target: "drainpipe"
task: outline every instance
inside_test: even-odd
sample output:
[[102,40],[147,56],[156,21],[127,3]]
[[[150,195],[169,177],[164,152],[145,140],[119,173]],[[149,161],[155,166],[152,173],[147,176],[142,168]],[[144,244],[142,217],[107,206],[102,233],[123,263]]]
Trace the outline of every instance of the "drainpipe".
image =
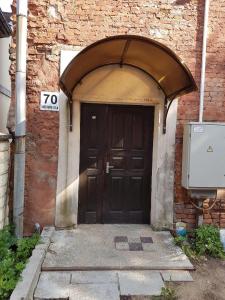
[[208,26],[209,7],[210,0],[205,0],[204,20],[203,37],[202,57],[201,78],[200,93],[200,98],[199,117],[199,122],[202,123],[203,121],[204,103],[205,84],[205,79],[206,61],[207,42]]
[[15,147],[14,176],[14,188],[13,211],[13,218],[15,226],[15,232],[18,238],[23,236],[23,223],[24,201],[24,192],[25,170],[25,147],[26,125],[26,64],[27,42],[27,22],[28,0],[17,0],[17,19],[16,42],[16,104]]
[[[207,44],[208,27],[209,11],[210,0],[205,0],[204,18],[203,37],[202,56],[201,76],[200,93],[200,97],[199,116],[199,122],[201,123],[203,122],[204,104],[205,84],[205,78],[206,64]],[[198,217],[198,226],[201,226],[203,223],[203,214],[199,214]],[[199,200],[199,207],[201,207],[203,205],[201,200],[200,202]]]

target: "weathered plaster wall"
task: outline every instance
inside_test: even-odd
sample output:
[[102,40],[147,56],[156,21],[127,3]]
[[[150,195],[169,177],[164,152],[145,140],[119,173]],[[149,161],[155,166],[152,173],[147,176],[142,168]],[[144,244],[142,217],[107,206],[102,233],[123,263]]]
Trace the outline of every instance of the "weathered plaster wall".
[[11,79],[9,73],[10,64],[9,53],[9,49],[11,41],[11,37],[7,37],[5,38],[1,38],[0,41],[0,64],[1,68],[0,77],[0,132],[3,133],[8,133],[7,126],[8,113],[10,104],[11,90]]
[[8,223],[8,215],[9,211],[8,206],[8,186],[9,152],[9,138],[7,126],[8,117],[8,113],[11,99],[11,79],[9,73],[10,62],[9,55],[9,50],[11,39],[11,37],[7,37],[5,38],[0,38],[0,229]]
[[2,229],[4,225],[8,224],[8,181],[9,161],[9,136],[5,134],[0,134],[0,229]]
[[[84,47],[104,37],[119,34],[137,34],[147,36],[163,43],[173,50],[186,62],[199,85],[200,71],[204,0],[120,0],[116,1],[112,0],[66,0],[62,1],[50,0],[43,0],[37,1],[29,0],[28,39],[29,45],[28,54],[27,111],[28,121],[26,169],[25,232],[30,232],[37,221],[42,225],[54,223],[55,206],[58,141],[58,113],[52,112],[40,112],[39,107],[40,90],[58,90],[59,68],[59,55],[61,49],[72,49],[74,45]],[[209,28],[209,35],[206,92],[205,121],[225,121],[225,108],[224,104],[225,86],[225,73],[224,69],[225,53],[225,35],[221,34],[225,29],[225,0],[215,0],[211,2]],[[179,101],[176,146],[176,163],[175,206],[178,220],[187,221],[192,227],[195,223],[195,211],[189,203],[185,190],[181,188],[181,158],[183,123],[190,121],[196,121],[198,116],[198,92],[184,97]],[[221,200],[212,214],[205,215],[205,222],[220,222],[220,226],[225,226],[225,205],[224,196],[221,196]],[[15,44],[11,50],[13,59],[15,55]]]

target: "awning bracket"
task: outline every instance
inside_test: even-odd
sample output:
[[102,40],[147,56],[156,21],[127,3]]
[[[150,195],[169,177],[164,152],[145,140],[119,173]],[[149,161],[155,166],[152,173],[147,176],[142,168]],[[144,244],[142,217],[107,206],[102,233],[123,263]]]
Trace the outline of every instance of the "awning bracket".
[[170,100],[166,97],[165,96],[164,105],[163,120],[163,134],[166,134],[167,118],[169,110],[174,99]]
[[124,60],[127,53],[128,49],[130,45],[131,40],[128,39],[125,44],[122,55],[121,54],[120,67],[122,67],[123,66]]
[[68,98],[69,102],[69,129],[71,133],[73,129],[73,101],[71,96]]

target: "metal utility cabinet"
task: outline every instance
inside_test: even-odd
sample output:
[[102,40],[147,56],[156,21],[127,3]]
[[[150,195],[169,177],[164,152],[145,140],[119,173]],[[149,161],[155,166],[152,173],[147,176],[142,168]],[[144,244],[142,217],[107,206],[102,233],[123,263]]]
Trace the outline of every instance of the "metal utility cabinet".
[[215,190],[221,188],[225,188],[225,124],[221,123],[189,123],[184,126],[183,147],[182,176],[182,186],[190,190]]

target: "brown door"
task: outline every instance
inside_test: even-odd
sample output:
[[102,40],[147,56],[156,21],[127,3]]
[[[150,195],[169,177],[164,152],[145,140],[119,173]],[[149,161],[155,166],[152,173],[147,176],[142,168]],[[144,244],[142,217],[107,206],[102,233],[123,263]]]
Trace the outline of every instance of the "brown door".
[[79,202],[79,223],[150,223],[150,218],[152,151],[154,114],[154,107],[87,104],[82,104],[81,109],[81,134],[80,167]]

